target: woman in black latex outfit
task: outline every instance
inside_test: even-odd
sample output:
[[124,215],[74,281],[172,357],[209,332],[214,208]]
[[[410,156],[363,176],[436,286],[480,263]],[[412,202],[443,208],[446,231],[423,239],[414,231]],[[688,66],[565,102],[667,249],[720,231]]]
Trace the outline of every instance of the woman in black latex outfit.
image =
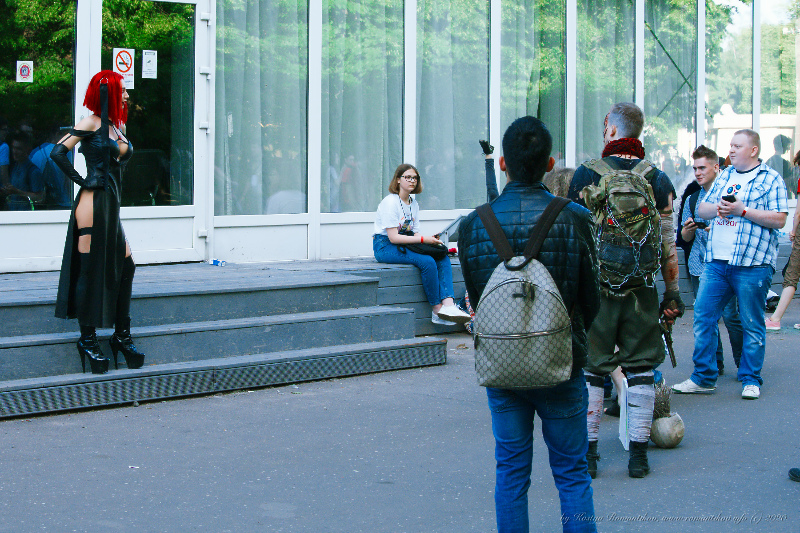
[[[128,95],[122,77],[113,71],[101,71],[91,79],[83,105],[94,113],[82,120],[52,149],[51,158],[70,179],[80,186],[70,217],[59,283],[55,315],[60,318],[78,318],[81,334],[77,345],[83,370],[88,357],[92,373],[102,374],[108,371],[109,359],[103,354],[95,333],[97,327],[114,327],[115,331],[110,341],[116,367],[118,351],[122,352],[128,368],[141,368],[145,356],[135,348],[130,331],[130,301],[135,265],[119,218],[122,165],[132,156],[133,148],[120,129],[126,121]],[[70,163],[67,154],[79,143],[86,162],[87,175],[84,179]]]

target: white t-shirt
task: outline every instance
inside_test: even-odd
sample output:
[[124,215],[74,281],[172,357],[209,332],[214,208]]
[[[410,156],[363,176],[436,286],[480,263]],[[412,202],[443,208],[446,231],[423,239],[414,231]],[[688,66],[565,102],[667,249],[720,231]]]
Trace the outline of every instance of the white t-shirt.
[[419,211],[418,202],[411,197],[411,205],[405,205],[397,194],[390,194],[383,199],[377,208],[374,225],[374,230],[373,234],[387,235],[386,228],[397,228],[401,230],[405,228],[410,228],[414,233],[419,232]]
[[[715,227],[712,236],[712,244],[713,258],[718,260],[729,261],[732,259],[734,244],[736,239],[739,222],[741,217],[737,216],[732,216],[727,218],[717,217],[714,220]],[[748,182],[754,179],[758,172],[759,168],[758,166],[745,173],[741,173],[734,169],[731,173],[725,188],[722,192],[722,196],[731,195],[735,195],[740,200]]]

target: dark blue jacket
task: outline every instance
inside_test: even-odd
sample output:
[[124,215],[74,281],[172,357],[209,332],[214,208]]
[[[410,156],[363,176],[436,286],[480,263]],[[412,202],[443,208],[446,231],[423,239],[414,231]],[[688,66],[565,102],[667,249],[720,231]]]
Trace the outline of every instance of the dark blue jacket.
[[[597,280],[597,264],[592,215],[588,210],[572,202],[561,211],[542,246],[538,259],[548,270],[556,283],[567,308],[572,314],[573,358],[573,373],[585,366],[587,353],[586,333],[598,311],[600,303],[599,286]],[[533,228],[548,204],[554,197],[540,182],[532,185],[513,181],[506,185],[501,195],[490,204],[516,255],[521,255]],[[458,249],[463,274],[471,305],[476,309],[481,295],[494,269],[501,261],[481,220],[473,210],[462,222],[459,229]]]

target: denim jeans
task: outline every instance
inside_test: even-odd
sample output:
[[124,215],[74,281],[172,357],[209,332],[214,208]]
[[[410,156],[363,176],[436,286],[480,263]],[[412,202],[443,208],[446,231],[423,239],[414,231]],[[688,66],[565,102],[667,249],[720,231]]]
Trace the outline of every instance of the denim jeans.
[[593,494],[585,456],[588,450],[588,439],[586,423],[588,396],[584,375],[581,371],[578,376],[553,388],[526,390],[511,390],[487,388],[488,402],[492,417],[492,426],[495,439],[496,475],[495,502],[498,533],[529,532],[528,495],[532,465],[532,453],[534,414],[538,413],[542,423],[543,439],[548,448],[551,471],[560,497],[563,532],[595,532]]
[[[743,337],[743,333],[741,321],[739,317],[738,304],[736,297],[732,297],[722,310],[722,318],[728,331],[734,363],[739,368],[742,349]],[[717,327],[717,342],[716,359],[719,367],[724,366],[723,361],[723,350],[718,325]],[[690,275],[690,279],[693,292],[696,300],[699,291],[700,277],[696,276]]]
[[380,263],[409,264],[416,266],[420,270],[422,281],[423,289],[428,300],[432,306],[438,305],[446,298],[454,298],[452,275],[452,267],[449,256],[436,261],[432,256],[419,254],[407,249],[404,254],[397,245],[391,243],[386,235],[374,234],[373,239],[374,258]]
[[707,264],[700,279],[699,292],[695,303],[693,328],[695,341],[695,346],[693,355],[694,371],[691,378],[696,384],[708,387],[714,386],[719,375],[715,355],[718,343],[715,328],[725,306],[734,295],[738,301],[739,313],[743,330],[743,344],[738,376],[743,385],[759,385],[763,383],[760,373],[764,361],[766,337],[764,315],[767,292],[770,286],[774,269],[769,265],[746,267],[729,265],[726,261],[715,260]]

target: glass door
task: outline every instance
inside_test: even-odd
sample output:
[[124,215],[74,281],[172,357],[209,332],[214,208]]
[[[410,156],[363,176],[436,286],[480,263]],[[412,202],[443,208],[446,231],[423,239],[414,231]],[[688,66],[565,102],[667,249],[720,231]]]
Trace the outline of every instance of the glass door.
[[130,99],[126,134],[134,146],[133,156],[125,168],[122,184],[121,206],[167,206],[192,205],[194,188],[194,158],[195,30],[196,6],[192,4],[166,2],[105,0],[103,4],[103,24],[101,51],[101,69],[115,70],[125,77]]
[[88,0],[93,6],[93,20],[102,20],[101,31],[93,27],[90,47],[92,60],[85,73],[86,81],[98,70],[116,70],[125,78],[130,100],[125,133],[135,149],[123,173],[121,196],[121,218],[138,264],[202,260],[206,258],[206,202],[211,172],[209,159],[198,155],[206,152],[208,118],[199,114],[208,112],[208,79],[202,72],[209,72],[211,60],[208,43],[211,37],[208,21],[199,11],[198,4],[208,11],[208,1]]

